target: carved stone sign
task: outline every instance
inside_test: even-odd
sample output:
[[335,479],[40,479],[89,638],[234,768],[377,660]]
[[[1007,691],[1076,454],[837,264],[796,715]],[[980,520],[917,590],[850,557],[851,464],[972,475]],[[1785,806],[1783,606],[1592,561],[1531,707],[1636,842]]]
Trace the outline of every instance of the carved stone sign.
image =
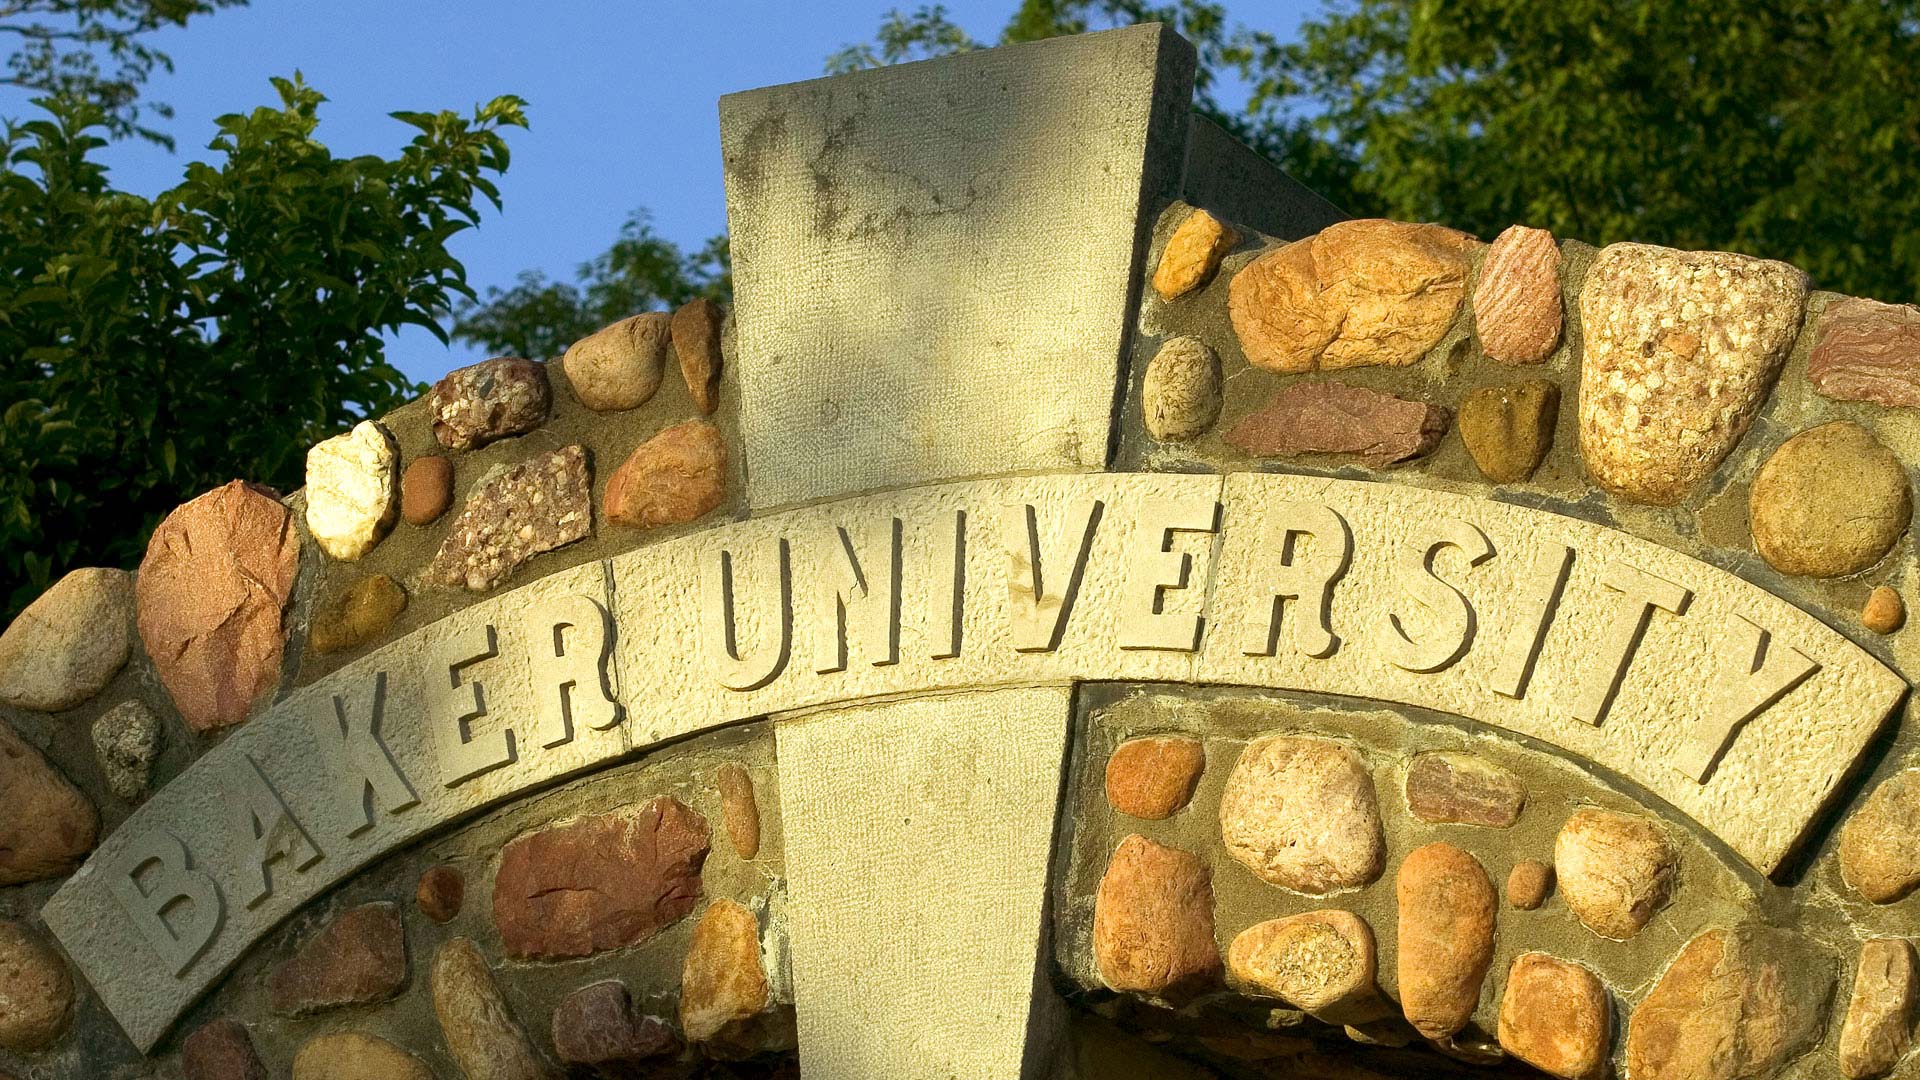
[[679,736],[755,716],[928,691],[1115,680],[1193,681],[1354,695],[1442,710],[1529,736],[1630,777],[1689,816],[1765,873],[1779,865],[1905,690],[1904,680],[1817,619],[1731,574],[1643,539],[1542,511],[1430,490],[1288,475],[1095,474],[967,482],[844,500],[726,526],[569,570],[466,609],[297,692],[210,752],[118,829],[47,905],[43,916],[136,1044],[149,1049],[191,1002],[279,920],[382,854],[502,799]]

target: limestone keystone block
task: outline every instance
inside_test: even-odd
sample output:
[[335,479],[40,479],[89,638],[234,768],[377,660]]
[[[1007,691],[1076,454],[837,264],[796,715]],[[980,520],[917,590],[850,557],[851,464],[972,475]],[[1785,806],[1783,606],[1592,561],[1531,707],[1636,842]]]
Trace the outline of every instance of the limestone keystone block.
[[1561,256],[1551,231],[1513,224],[1493,241],[1482,263],[1472,302],[1476,332],[1483,352],[1490,358],[1509,365],[1541,363],[1559,343],[1564,321],[1559,283]]
[[1787,264],[1721,252],[1685,252],[1639,244],[1613,244],[1602,250],[1592,264],[1580,297],[1584,338],[1579,411],[1580,444],[1588,472],[1596,483],[1624,499],[1661,505],[1678,504],[1717,468],[1745,432],[1775,380],[1798,332],[1808,289],[1806,276]]
[[139,633],[159,677],[192,730],[205,732],[245,721],[255,701],[277,685],[284,646],[282,619],[298,571],[300,544],[289,513],[270,489],[236,481],[197,497],[173,511],[153,533],[137,577],[135,591]]
[[1863,943],[1838,1048],[1841,1071],[1851,1080],[1867,1080],[1890,1073],[1910,1047],[1916,990],[1914,949],[1905,939],[1875,938]]
[[701,871],[709,850],[709,826],[705,819],[670,796],[662,796],[631,810],[583,818],[516,837],[503,850],[492,897],[493,915],[506,953],[516,959],[553,959],[581,957],[642,942],[690,912],[702,895]]
[[441,946],[434,960],[431,983],[433,1006],[450,1056],[470,1080],[552,1080],[553,1074],[541,1061],[495,983],[492,973],[477,945],[467,938],[453,938]]
[[376,902],[352,908],[338,916],[269,973],[267,984],[270,1010],[279,1015],[301,1016],[348,1005],[365,1004],[391,999],[405,989],[408,966],[404,931],[398,907],[390,902]]
[[1464,442],[1477,468],[1489,480],[1500,485],[1527,480],[1539,466],[1553,445],[1560,398],[1559,386],[1546,380],[1530,380],[1509,386],[1482,387],[1471,392],[1461,405],[1457,422]]
[[569,994],[555,1008],[552,1020],[552,1033],[555,1050],[562,1063],[601,1076],[641,1075],[650,1062],[677,1054],[681,1044],[671,1028],[658,1017],[637,1015],[627,987],[615,979],[591,984]]
[[1404,786],[1409,809],[1422,821],[1506,828],[1517,822],[1528,795],[1519,778],[1505,768],[1471,754],[1448,751],[1432,751],[1417,755],[1409,765]]
[[18,922],[0,921],[0,1050],[35,1051],[51,1047],[65,1032],[70,1022],[74,997],[73,983],[61,955]]
[[761,836],[759,809],[752,780],[746,770],[735,762],[721,765],[715,774],[716,786],[721,796],[723,823],[737,855],[742,859],[752,860],[759,851]]
[[1223,839],[1229,854],[1267,882],[1302,893],[1320,895],[1366,885],[1378,878],[1384,867],[1385,843],[1375,789],[1366,767],[1353,752],[1333,742],[1308,737],[1272,736],[1248,744],[1227,780],[1219,811]]
[[[435,1080],[433,1074],[420,1060],[386,1040],[376,1036],[354,1032],[317,1035],[308,1040],[296,1054],[292,1067],[292,1080]],[[475,1076],[494,1074],[469,1074]]]
[[1221,966],[1213,935],[1213,896],[1210,871],[1200,859],[1185,851],[1163,846],[1136,834],[1124,838],[1111,857],[1096,894],[1093,934],[1095,960],[1103,980],[1115,990],[1161,995],[1182,993],[1213,981]]
[[442,446],[455,451],[472,450],[502,438],[534,430],[546,421],[550,408],[550,391],[545,366],[522,358],[499,357],[452,371],[433,386],[427,398],[433,433]]
[[1258,457],[1320,453],[1355,455],[1374,469],[1424,455],[1434,449],[1447,432],[1448,414],[1444,408],[1337,381],[1296,383],[1280,390],[1267,404],[1245,417],[1226,434],[1226,442],[1250,455]]
[[1141,395],[1143,422],[1150,437],[1164,441],[1186,440],[1204,434],[1217,421],[1222,403],[1222,378],[1219,358],[1213,350],[1197,337],[1175,337],[1162,345],[1144,372]]
[[1709,930],[1690,940],[1629,1018],[1626,1041],[1626,1075],[1634,1080],[1751,1080],[1767,1076],[1805,1051],[1819,1036],[1833,979],[1830,960],[1805,941],[1786,931],[1752,928]]
[[1171,301],[1201,286],[1216,272],[1224,255],[1240,241],[1240,235],[1232,226],[1216,218],[1204,209],[1193,209],[1173,232],[1163,250],[1152,280],[1153,288],[1163,299]]
[[399,447],[391,434],[379,423],[369,420],[357,424],[347,432],[313,445],[306,456],[306,523],[316,543],[328,556],[341,561],[356,561],[378,544],[395,523],[399,512]]
[[269,1080],[269,1072],[259,1057],[246,1026],[238,1020],[228,1017],[212,1021],[198,1028],[182,1042],[181,1065],[186,1080]]
[[761,961],[759,923],[752,911],[729,899],[717,899],[710,905],[697,924],[683,965],[679,1009],[682,1030],[691,1043],[726,1043],[746,1033],[740,1030],[767,1008],[771,994]]
[[582,539],[591,532],[591,494],[585,450],[577,444],[528,459],[485,481],[469,498],[424,576],[429,583],[484,591],[498,585],[532,557]]
[[4,792],[6,812],[0,815],[0,887],[64,876],[76,868],[95,843],[99,827],[98,813],[88,799],[51,766],[41,754],[0,721],[0,792]]
[[1447,1040],[1466,1025],[1478,1004],[1482,983],[1492,960],[1497,902],[1492,882],[1473,855],[1440,841],[1412,850],[1401,865],[1396,884],[1398,911],[1398,977],[1402,1009],[1407,1020],[1425,1039]]
[[1842,827],[1838,853],[1841,874],[1846,883],[1876,905],[1890,903],[1909,894],[1920,881],[1920,770],[1909,769],[1895,774],[1875,788]]
[[1771,566],[1784,573],[1814,577],[1838,577],[1863,571],[1881,560],[1906,531],[1911,517],[1911,498],[1905,470],[1899,459],[1859,424],[1837,420],[1802,432],[1785,441],[1760,468],[1752,484],[1749,502],[1750,524],[1756,548]]
[[132,802],[147,791],[152,766],[161,749],[163,730],[159,719],[145,703],[137,699],[123,702],[99,716],[92,725],[91,734],[98,762],[110,789],[120,800]]
[[1816,341],[1808,360],[1808,378],[1817,392],[1831,399],[1846,401],[1866,401],[1889,407],[1920,407],[1920,308],[1853,298],[1839,298],[1828,304],[1820,318]]
[[1498,1020],[1498,1042],[1508,1053],[1561,1080],[1594,1080],[1601,1075],[1610,1055],[1612,1031],[1610,1001],[1604,985],[1586,967],[1532,951],[1516,957],[1509,971]]
[[649,312],[629,317],[603,328],[569,346],[560,363],[580,403],[597,412],[633,409],[651,399],[660,385],[669,347],[672,315],[665,312]]
[[126,663],[131,651],[134,598],[133,578],[123,570],[104,568],[81,568],[69,572],[26,607],[0,635],[0,703],[23,709],[50,712],[74,707],[94,697]]
[[1677,868],[1677,854],[1662,827],[1647,818],[1588,808],[1573,813],[1557,836],[1554,851],[1554,870],[1560,892],[1578,919],[1595,934],[1617,940],[1632,938],[1666,904]]
[[719,506],[725,495],[727,454],[724,439],[717,428],[704,420],[691,420],[660,432],[637,448],[610,478],[605,497],[606,517],[612,523],[629,527],[646,528],[692,522]]
[[1331,1023],[1356,1023],[1380,1018],[1381,1008],[1376,990],[1377,962],[1373,931],[1361,917],[1341,909],[1310,912],[1255,924],[1235,937],[1228,948],[1228,969],[1237,982]]
[[1406,366],[1417,362],[1444,338],[1454,322],[1464,296],[1470,256],[1479,242],[1466,234],[1434,225],[1365,219],[1337,222],[1313,237],[1264,253],[1236,273],[1229,290],[1229,313],[1248,362],[1267,370],[1288,373],[1371,365]]
[[1204,769],[1206,752],[1198,740],[1176,736],[1160,736],[1131,739],[1121,744],[1108,759],[1105,775],[1105,790],[1109,804],[1120,813],[1147,820],[1165,819],[1186,806]]
[[723,365],[722,336],[724,313],[718,304],[703,297],[697,297],[680,306],[672,315],[671,338],[684,381],[697,408],[705,415],[711,415],[717,408],[718,383]]

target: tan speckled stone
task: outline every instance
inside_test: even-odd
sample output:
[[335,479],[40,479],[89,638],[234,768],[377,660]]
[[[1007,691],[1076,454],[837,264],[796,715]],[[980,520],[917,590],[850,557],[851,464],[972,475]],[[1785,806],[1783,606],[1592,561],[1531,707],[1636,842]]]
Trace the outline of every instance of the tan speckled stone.
[[1359,916],[1343,910],[1323,910],[1261,922],[1236,935],[1228,949],[1228,967],[1234,979],[1258,993],[1274,997],[1329,1022],[1347,1022],[1374,1018],[1347,1014],[1373,1002],[1377,965],[1374,937],[1368,924]]
[[384,1039],[371,1035],[354,1032],[343,1032],[318,1035],[307,1041],[296,1055],[292,1067],[292,1080],[434,1080],[433,1073],[417,1058]]
[[472,940],[455,937],[439,947],[432,966],[431,991],[433,1006],[450,1056],[470,1080],[551,1080],[553,1074],[539,1057],[498,988],[484,956]]
[[61,955],[20,923],[0,921],[0,1050],[29,1051],[44,1049],[56,1043],[68,1027],[74,998],[73,983]]
[[1153,278],[1153,286],[1163,299],[1173,300],[1200,286],[1215,273],[1224,254],[1240,240],[1238,232],[1203,209],[1195,209],[1177,227],[1165,246]]
[[1229,853],[1265,881],[1303,893],[1321,895],[1372,883],[1384,869],[1385,845],[1377,799],[1370,774],[1357,755],[1339,744],[1316,738],[1273,736],[1249,744],[1227,780],[1219,811],[1223,839]]
[[1513,224],[1493,241],[1481,266],[1472,301],[1476,333],[1486,357],[1508,364],[1532,364],[1544,360],[1558,344],[1564,321],[1558,277],[1562,257],[1550,231]]
[[1863,942],[1838,1047],[1841,1072],[1851,1080],[1867,1080],[1890,1073],[1910,1046],[1916,991],[1914,949],[1908,941],[1897,938],[1877,938]]
[[1676,870],[1677,854],[1661,826],[1646,818],[1589,808],[1576,811],[1563,826],[1554,845],[1554,870],[1561,895],[1581,922],[1595,933],[1618,941],[1633,937],[1668,900]]
[[595,411],[618,411],[634,408],[651,399],[660,386],[670,346],[671,313],[648,312],[617,321],[570,345],[560,363],[576,395],[586,407]]
[[1218,419],[1222,403],[1220,360],[1214,351],[1198,338],[1178,337],[1164,343],[1149,364],[1143,378],[1141,397],[1143,420],[1148,433],[1154,438],[1165,441],[1190,439],[1205,433]]
[[132,576],[120,569],[89,567],[68,572],[31,603],[0,634],[0,703],[35,711],[57,711],[77,706],[97,694],[125,664],[130,654],[133,634],[134,585]]
[[1797,935],[1779,929],[1711,929],[1690,940],[1629,1017],[1626,1039],[1626,1076],[1632,1080],[1752,1080],[1773,1075],[1778,1068],[1803,1052],[1818,1038],[1832,981],[1831,965],[1826,956]]
[[1580,446],[1593,482],[1624,498],[1665,506],[1683,501],[1720,464],[1745,432],[1772,385],[1799,329],[1808,287],[1805,275],[1787,264],[1721,252],[1686,252],[1640,244],[1613,244],[1602,250],[1593,262],[1580,297],[1584,342],[1579,409]]
[[1758,471],[1750,491],[1749,518],[1756,548],[1769,564],[1784,573],[1814,577],[1844,576],[1869,568],[1883,558],[1905,531],[1911,518],[1911,498],[1905,471],[1899,459],[1861,426],[1850,421],[1835,421],[1801,432],[1782,444]]

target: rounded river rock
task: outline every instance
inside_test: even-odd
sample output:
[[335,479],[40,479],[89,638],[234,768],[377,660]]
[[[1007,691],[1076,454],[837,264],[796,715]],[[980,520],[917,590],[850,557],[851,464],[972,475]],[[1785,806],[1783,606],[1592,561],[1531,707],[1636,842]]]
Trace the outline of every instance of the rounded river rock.
[[1223,839],[1230,854],[1264,880],[1301,893],[1320,895],[1365,885],[1377,879],[1384,868],[1385,843],[1376,793],[1368,769],[1354,752],[1334,742],[1310,737],[1272,736],[1248,744],[1227,780],[1219,811]]

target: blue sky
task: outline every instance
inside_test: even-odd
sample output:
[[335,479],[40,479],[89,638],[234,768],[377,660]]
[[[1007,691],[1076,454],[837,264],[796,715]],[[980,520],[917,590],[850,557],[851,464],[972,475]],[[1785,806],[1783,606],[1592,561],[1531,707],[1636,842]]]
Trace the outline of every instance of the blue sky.
[[[298,72],[329,97],[319,135],[337,154],[391,153],[409,137],[409,130],[386,115],[395,109],[467,108],[500,93],[528,99],[532,130],[510,132],[513,165],[501,184],[506,209],[455,241],[474,286],[507,285],[524,268],[570,279],[576,265],[605,249],[630,210],[647,206],[662,234],[689,248],[725,228],[716,100],[726,92],[820,76],[826,56],[849,42],[869,39],[889,6],[916,7],[918,0],[704,0],[697,2],[558,0],[256,0],[250,7],[224,10],[155,39],[175,59],[176,71],[153,79],[147,96],[175,106],[176,154],[138,142],[118,143],[105,153],[120,188],[149,194],[171,185],[212,136],[214,117],[274,101],[268,78]],[[422,330],[399,334],[389,355],[409,376],[428,381],[479,355],[462,345],[448,349]],[[980,39],[994,38],[1016,0],[947,0],[949,15]],[[1296,24],[1306,0],[1241,0],[1239,12],[1263,11],[1268,30]],[[24,107],[18,96],[0,95],[0,113],[18,116]]]

